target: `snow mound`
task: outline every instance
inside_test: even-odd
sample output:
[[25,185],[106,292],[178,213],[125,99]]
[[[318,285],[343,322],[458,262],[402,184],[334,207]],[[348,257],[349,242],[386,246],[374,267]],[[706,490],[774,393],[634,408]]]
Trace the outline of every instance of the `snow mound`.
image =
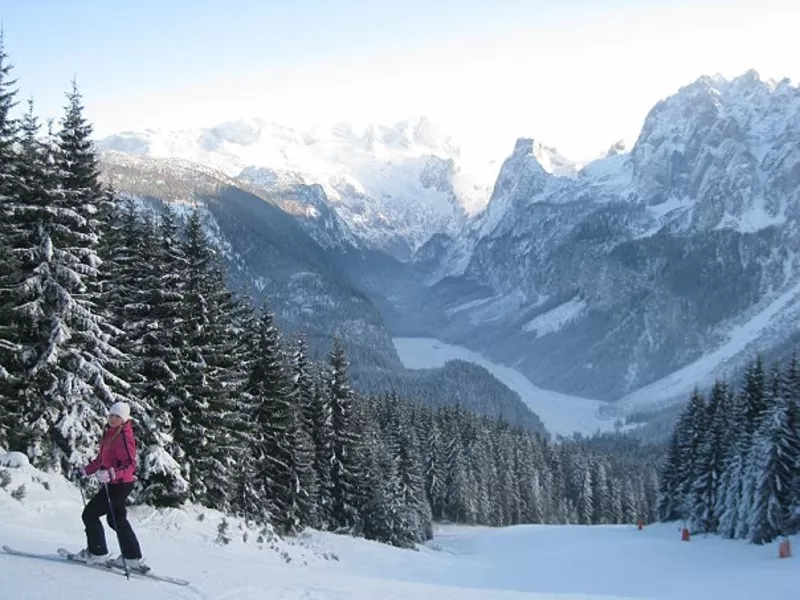
[[29,465],[29,461],[27,456],[20,452],[9,452],[7,453],[0,453],[0,466],[11,468],[21,468]]

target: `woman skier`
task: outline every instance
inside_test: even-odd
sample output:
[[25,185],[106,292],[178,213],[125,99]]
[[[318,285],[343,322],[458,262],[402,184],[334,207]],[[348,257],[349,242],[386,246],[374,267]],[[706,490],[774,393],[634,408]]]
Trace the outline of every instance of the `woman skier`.
[[[118,402],[111,406],[108,413],[108,424],[101,439],[97,457],[84,467],[78,470],[83,477],[94,475],[101,484],[101,488],[84,507],[82,517],[85,527],[87,547],[79,552],[76,558],[91,564],[106,564],[123,568],[126,562],[129,569],[143,571],[150,570],[144,563],[137,538],[127,518],[126,499],[134,487],[136,463],[136,443],[130,418],[130,406],[123,402]],[[111,559],[107,548],[104,529],[100,519],[105,514],[109,525],[117,533],[122,554],[115,559]],[[109,515],[109,504],[114,509]]]

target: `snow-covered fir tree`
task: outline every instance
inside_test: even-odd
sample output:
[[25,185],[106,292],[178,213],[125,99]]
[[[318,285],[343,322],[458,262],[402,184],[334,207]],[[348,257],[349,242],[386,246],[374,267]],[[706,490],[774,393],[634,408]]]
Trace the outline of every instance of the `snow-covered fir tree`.
[[[403,404],[398,407],[385,435],[389,436],[391,452],[395,465],[401,504],[405,510],[404,530],[409,531],[414,539],[428,539],[432,536],[431,513],[429,501],[425,494],[425,488],[421,470],[423,462],[419,449],[416,434],[413,428],[415,417],[412,407]],[[389,397],[387,403],[400,403],[399,398]]]
[[178,336],[179,310],[182,295],[173,273],[168,271],[176,263],[164,248],[170,244],[160,236],[170,230],[160,232],[151,213],[140,214],[131,198],[122,198],[118,204],[105,245],[110,274],[109,305],[118,326],[124,330],[123,346],[131,358],[128,379],[132,386],[132,410],[137,437],[140,469],[138,475],[136,495],[141,501],[158,506],[178,506],[188,498],[188,482],[182,475],[172,434],[170,400],[179,365],[175,341]]
[[343,347],[338,339],[334,339],[329,359],[330,368],[328,392],[330,396],[332,440],[332,461],[330,465],[331,493],[331,515],[335,529],[346,531],[358,527],[359,521],[357,494],[359,476],[357,451],[360,434],[353,416],[353,392],[349,385],[348,366],[347,359]]
[[15,195],[6,205],[11,226],[16,232],[10,239],[10,251],[18,260],[18,269],[3,290],[4,314],[12,314],[13,324],[11,338],[16,348],[17,376],[11,391],[22,420],[18,423],[16,445],[25,448],[39,466],[60,466],[65,473],[85,462],[94,451],[96,432],[104,420],[106,407],[122,397],[128,385],[112,373],[111,367],[126,359],[112,344],[108,334],[109,327],[96,305],[100,261],[97,251],[99,240],[97,214],[106,200],[98,181],[97,161],[91,146],[91,127],[84,117],[80,94],[73,84],[60,130],[42,142],[37,138],[35,121],[30,117],[26,122],[26,133],[21,143],[20,165],[27,163],[28,172]]
[[426,424],[427,434],[424,444],[424,457],[423,475],[426,495],[431,506],[432,518],[441,520],[445,507],[445,481],[444,458],[444,448],[440,429],[434,417],[433,413],[429,413]]
[[298,516],[294,493],[297,483],[290,466],[292,450],[288,436],[292,415],[292,408],[289,397],[290,385],[286,371],[286,362],[279,332],[274,323],[274,317],[267,307],[262,307],[258,328],[257,348],[245,390],[250,398],[256,430],[251,451],[254,457],[254,470],[252,476],[259,486],[260,496],[268,500],[268,512],[273,523],[283,532],[295,532],[298,526]]
[[318,522],[316,506],[319,490],[316,472],[314,466],[316,453],[313,438],[313,418],[314,386],[308,358],[308,349],[304,338],[300,337],[295,341],[290,366],[291,388],[289,398],[291,413],[288,433],[292,454],[290,462],[290,468],[297,483],[295,488],[293,501],[296,505],[297,523],[294,527],[299,528],[301,523],[316,526]]
[[141,230],[143,238],[138,247],[140,254],[137,261],[140,267],[137,293],[127,307],[126,326],[137,362],[137,371],[141,375],[136,392],[143,407],[142,422],[141,464],[142,500],[157,506],[177,506],[189,498],[189,484],[185,469],[185,451],[178,441],[184,424],[180,408],[184,397],[183,382],[185,340],[182,332],[183,306],[187,264],[174,212],[168,205],[155,218],[148,214],[143,214]]
[[399,547],[410,547],[416,542],[410,530],[403,527],[405,520],[405,510],[401,503],[401,492],[396,463],[392,456],[391,449],[383,442],[384,438],[377,419],[365,422],[359,445],[359,451],[364,459],[361,482],[360,515],[361,519],[360,532],[367,539],[380,540]]
[[800,365],[797,358],[796,352],[793,352],[788,366],[785,372],[784,385],[784,393],[787,404],[786,413],[786,426],[789,433],[794,432],[794,440],[790,441],[790,449],[787,461],[792,469],[793,475],[790,486],[790,496],[788,503],[786,519],[785,523],[788,531],[800,532]]
[[739,507],[741,502],[745,460],[749,449],[749,436],[745,435],[746,417],[744,400],[739,394],[731,399],[731,410],[728,420],[728,435],[725,444],[726,452],[724,458],[724,465],[721,477],[718,485],[716,513],[719,520],[719,533],[725,537],[730,538],[735,538]]
[[771,376],[765,411],[753,442],[753,496],[749,524],[750,540],[758,544],[770,541],[779,535],[788,535],[793,516],[795,494],[792,487],[795,476],[796,461],[800,448],[796,424],[792,422],[791,403],[787,396],[788,389],[783,380],[780,372],[776,369]]
[[[717,381],[712,389],[706,411],[701,418],[702,397],[696,391],[676,426],[661,479],[659,517],[663,520],[687,517],[687,511],[678,509],[690,489],[692,504],[687,508],[692,530],[698,532],[717,532],[726,537],[747,539],[758,544],[770,542],[777,537],[796,533],[800,527],[795,515],[799,507],[797,486],[800,463],[800,434],[797,421],[797,404],[800,393],[796,359],[793,355],[787,366],[775,365],[768,376],[759,356],[747,370],[740,392],[735,396],[723,382]],[[697,439],[698,426],[700,430],[699,444],[695,447],[693,440]]]
[[690,516],[693,531],[716,531],[719,523],[719,516],[717,512],[719,484],[725,464],[728,421],[730,413],[730,396],[727,386],[717,381],[711,392],[705,418],[705,424],[694,465],[692,494],[693,498]]
[[334,459],[334,438],[332,414],[332,399],[321,377],[314,382],[311,410],[312,439],[314,447],[314,471],[317,484],[317,499],[316,506],[317,520],[321,528],[326,529],[332,528],[334,523],[331,466]]
[[18,168],[21,164],[15,146],[18,139],[18,121],[13,117],[12,112],[17,103],[15,99],[17,92],[12,75],[12,66],[5,51],[3,34],[0,30],[0,446],[7,447],[9,433],[13,430],[20,411],[15,396],[16,392],[12,386],[14,366],[18,359],[19,349],[15,340],[15,320],[10,296],[19,268],[11,248],[14,222],[11,207],[20,188]]
[[176,441],[184,450],[186,456],[184,465],[188,475],[191,499],[221,509],[228,508],[226,495],[229,457],[225,451],[228,442],[224,419],[228,410],[227,397],[219,381],[216,361],[221,343],[219,318],[224,318],[220,305],[220,283],[215,276],[214,256],[196,209],[188,219],[184,249],[187,265],[182,307],[182,330],[184,342],[184,369],[180,380],[183,396],[179,409],[182,426],[176,433]]
[[232,496],[232,505],[234,513],[248,520],[262,524],[267,523],[268,515],[263,496],[263,487],[254,475],[256,471],[255,451],[259,428],[255,418],[258,399],[248,392],[247,388],[250,375],[259,357],[259,317],[249,294],[244,294],[234,306],[233,321],[236,341],[231,353],[236,366],[233,383],[236,396],[235,418],[231,424],[231,431],[239,447],[233,469]]

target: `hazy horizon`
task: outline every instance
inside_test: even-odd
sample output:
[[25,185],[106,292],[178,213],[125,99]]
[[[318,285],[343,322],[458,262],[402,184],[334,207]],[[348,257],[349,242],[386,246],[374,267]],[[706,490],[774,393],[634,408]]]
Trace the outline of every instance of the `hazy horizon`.
[[703,75],[719,74],[730,79],[754,68],[763,79],[800,79],[793,28],[800,19],[800,7],[778,2],[700,0],[664,2],[567,0],[555,6],[540,1],[408,0],[402,3],[373,3],[362,0],[301,0],[291,3],[228,0],[224,4],[173,0],[166,7],[148,0],[127,7],[89,0],[68,4],[53,0],[35,2],[10,0],[0,13],[21,104],[32,95],[39,116],[59,118],[70,80],[75,75],[97,138],[125,130],[211,126],[230,120],[258,118],[303,129],[316,123],[349,122],[358,128],[366,122],[392,123],[424,114],[456,139],[507,154],[517,137],[533,137],[573,160],[584,160],[603,152],[619,139],[634,141],[652,105]]

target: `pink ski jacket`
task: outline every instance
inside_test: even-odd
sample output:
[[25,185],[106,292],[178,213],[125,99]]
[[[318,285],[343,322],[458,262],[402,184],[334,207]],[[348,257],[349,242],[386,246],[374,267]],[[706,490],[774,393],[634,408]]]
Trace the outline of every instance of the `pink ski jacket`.
[[135,481],[136,459],[136,444],[130,420],[122,424],[118,430],[107,426],[101,441],[98,456],[85,467],[86,476],[91,475],[100,469],[114,469],[114,478],[108,483],[129,483]]

